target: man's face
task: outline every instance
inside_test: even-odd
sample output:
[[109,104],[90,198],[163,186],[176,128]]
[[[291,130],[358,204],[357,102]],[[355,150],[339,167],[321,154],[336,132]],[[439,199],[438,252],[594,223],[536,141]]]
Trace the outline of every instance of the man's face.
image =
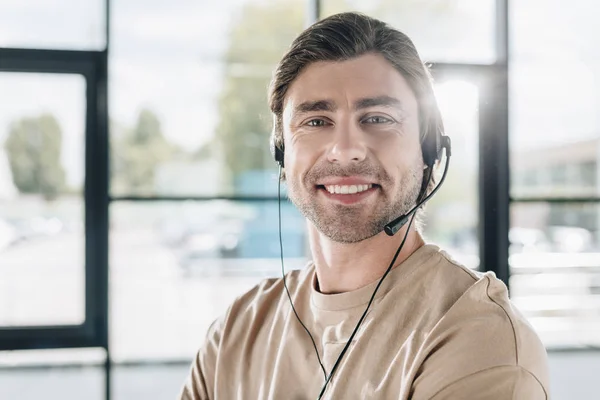
[[381,232],[385,224],[408,211],[414,206],[420,190],[424,167],[419,139],[418,106],[413,92],[401,74],[381,55],[368,54],[349,61],[337,62],[320,62],[309,65],[293,82],[286,94],[283,113],[286,177],[290,199],[317,229],[332,240],[344,243],[353,243],[367,239]]

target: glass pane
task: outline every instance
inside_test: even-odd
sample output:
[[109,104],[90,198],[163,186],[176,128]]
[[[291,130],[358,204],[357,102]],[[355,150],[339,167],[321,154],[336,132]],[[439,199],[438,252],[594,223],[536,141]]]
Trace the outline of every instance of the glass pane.
[[[113,366],[112,373],[112,386],[113,400],[129,400],[136,399],[153,400],[176,399],[188,374],[192,360],[189,356],[185,362],[177,363],[160,364],[130,365],[119,365]],[[191,352],[191,357],[195,354]]]
[[[111,357],[116,361],[136,359],[187,359],[197,351],[198,338],[204,335],[210,323],[232,303],[235,297],[248,290],[264,278],[281,276],[277,214],[277,201],[247,203],[223,201],[199,202],[188,202],[116,202],[111,205],[110,268]],[[304,267],[307,260],[307,245],[305,235],[305,220],[290,202],[282,200],[282,233],[286,271]]]
[[34,400],[45,399],[78,400],[82,399],[97,400],[105,399],[104,393],[105,377],[103,364],[105,357],[104,349],[85,349],[63,350],[56,350],[18,351],[0,352],[0,399]]
[[533,145],[529,147],[521,146],[517,143],[512,147],[511,158],[511,169],[512,173],[511,190],[513,196],[520,197],[536,196],[549,197],[597,197],[600,193],[600,163],[598,162],[600,153],[600,138],[586,139],[575,139],[567,144],[558,144],[551,146]]
[[529,319],[548,347],[563,347],[596,346],[600,345],[600,205],[589,205],[533,203],[529,204],[512,204],[511,209],[511,220],[510,239],[511,295],[516,305]]
[[2,0],[0,4],[0,47],[52,49],[95,50],[104,49],[106,44],[105,0],[30,0],[26,1],[14,0]]
[[[458,79],[442,81],[436,84],[435,89],[437,100],[443,116],[447,135],[452,139],[452,155],[448,174],[443,185],[426,206],[424,215],[425,227],[424,233],[426,238],[448,249],[456,259],[471,268],[479,268],[478,214],[478,105],[479,99],[477,86],[467,81]],[[444,164],[440,164],[437,181],[441,178]]]
[[68,75],[0,73],[0,326],[13,326],[79,324],[84,321],[85,305],[83,202],[85,119],[85,81],[82,76]]
[[272,127],[267,102],[267,87],[276,64],[294,38],[304,28],[306,0],[280,0],[276,2],[229,0],[219,2],[219,7],[208,1],[160,0],[149,2],[138,0],[114,1],[111,10],[110,94],[112,161],[111,195],[177,195],[258,194],[273,193],[276,188],[264,184],[269,174],[277,169],[270,153],[268,139]]
[[368,2],[356,0],[322,0],[322,16],[324,17],[341,12],[358,11],[387,22],[409,36],[413,41],[422,58],[429,62],[482,63],[492,63],[496,60],[495,39],[495,16],[496,0],[445,0],[433,1],[411,0],[377,0]]
[[573,0],[567,8],[559,2],[550,2],[538,0],[511,3],[512,50],[510,68],[511,79],[509,103],[511,116],[510,136],[511,150],[511,195],[515,197],[532,196],[598,196],[600,140],[600,121],[597,116],[600,105],[600,82],[597,78],[600,74],[600,27],[595,20],[600,7],[594,0]]

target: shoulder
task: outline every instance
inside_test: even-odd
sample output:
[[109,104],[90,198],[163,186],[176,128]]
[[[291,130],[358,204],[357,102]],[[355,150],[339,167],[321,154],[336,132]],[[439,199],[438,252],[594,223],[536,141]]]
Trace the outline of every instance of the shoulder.
[[441,300],[445,305],[438,321],[428,334],[423,368],[431,371],[440,368],[446,372],[441,375],[451,380],[458,380],[469,375],[500,367],[510,367],[520,371],[525,371],[540,382],[543,387],[548,388],[547,354],[542,342],[532,326],[510,300],[507,288],[503,282],[497,278],[493,272],[480,272],[472,270],[459,263],[444,251],[439,251],[436,272],[432,278],[432,285],[439,291]]
[[262,279],[249,289],[237,296],[229,305],[225,313],[221,315],[219,326],[224,339],[235,339],[246,335],[253,329],[262,327],[269,324],[281,314],[287,312],[289,301],[287,295],[288,290],[293,298],[297,292],[308,284],[313,270],[312,265],[310,264],[303,269],[288,271],[284,277],[275,277]]
[[[187,380],[181,392],[180,398],[212,398],[219,370],[221,365],[230,371],[232,363],[240,362],[240,352],[245,348],[246,344],[255,342],[258,333],[271,326],[273,319],[283,310],[283,295],[288,296],[284,291],[284,278],[269,278],[262,280],[235,298],[228,306],[226,310],[213,320],[206,332],[203,344],[198,351]],[[309,268],[302,270],[293,270],[286,273],[285,282],[291,293],[298,290],[302,281],[310,276]]]
[[447,262],[455,268],[469,275],[473,281],[464,291],[444,317],[451,323],[467,323],[474,324],[480,333],[485,333],[488,338],[495,341],[496,347],[500,347],[508,361],[525,369],[532,368],[536,361],[545,361],[546,352],[544,347],[533,327],[522,313],[511,301],[507,287],[493,272],[481,272],[468,269],[444,253]]

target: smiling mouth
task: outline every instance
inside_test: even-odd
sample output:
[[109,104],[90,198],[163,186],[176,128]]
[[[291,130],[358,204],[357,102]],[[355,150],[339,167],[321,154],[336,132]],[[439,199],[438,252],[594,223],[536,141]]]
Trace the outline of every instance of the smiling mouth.
[[376,193],[380,186],[376,184],[363,184],[359,185],[317,185],[317,189],[328,199],[336,203],[348,206],[359,204]]
[[317,189],[324,190],[330,194],[343,195],[349,195],[361,193],[366,192],[372,189],[380,187],[376,184],[360,184],[358,185],[317,185]]

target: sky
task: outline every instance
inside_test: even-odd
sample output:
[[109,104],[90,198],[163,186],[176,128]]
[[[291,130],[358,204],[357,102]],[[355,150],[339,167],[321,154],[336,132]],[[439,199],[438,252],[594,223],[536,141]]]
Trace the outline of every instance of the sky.
[[[185,148],[193,149],[212,138],[218,119],[216,103],[222,83],[220,59],[227,45],[227,31],[245,0],[202,1],[198,0],[113,0],[111,6],[111,45],[109,79],[110,118],[120,126],[129,127],[134,125],[138,112],[146,106],[156,112],[167,137]],[[600,52],[591,37],[600,37],[600,31],[590,7],[600,8],[591,0],[572,0],[568,9],[558,0],[527,0],[513,3],[511,16],[514,64],[511,68],[511,142],[515,149],[538,147],[540,143],[555,144],[598,135]],[[101,0],[1,0],[0,5],[0,46],[82,49],[100,49],[105,45],[103,5]],[[49,111],[57,116],[65,134],[63,159],[71,184],[81,182],[83,169],[84,82],[77,76],[45,76],[2,73],[0,77],[0,142],[5,137],[9,123],[19,117]],[[493,0],[456,0],[454,10],[461,19],[428,15],[426,10],[414,14],[424,21],[407,22],[407,30],[426,59],[456,56],[457,60],[490,61]],[[472,96],[461,92],[460,85],[450,85],[451,98],[442,101],[454,119],[472,121],[469,102]],[[456,80],[468,81],[470,77],[456,77]]]

